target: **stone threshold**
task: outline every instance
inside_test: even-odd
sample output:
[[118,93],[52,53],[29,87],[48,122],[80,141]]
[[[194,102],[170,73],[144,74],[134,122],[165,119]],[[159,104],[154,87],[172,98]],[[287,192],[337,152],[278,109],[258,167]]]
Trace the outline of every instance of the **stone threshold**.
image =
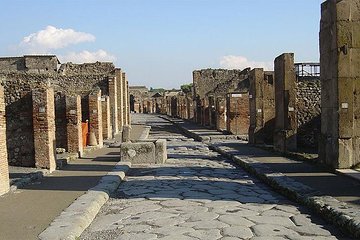
[[171,122],[189,136],[193,137],[197,140],[203,142],[209,146],[209,148],[232,160],[248,172],[257,177],[281,194],[294,201],[304,205],[315,211],[326,220],[330,222],[349,235],[358,239],[360,238],[360,211],[359,207],[340,201],[331,196],[327,196],[316,190],[300,182],[296,181],[280,172],[272,171],[268,166],[249,157],[239,156],[236,155],[237,150],[229,148],[223,148],[211,144],[210,141],[198,140],[205,138],[200,138],[195,131],[191,131],[180,124],[183,120],[177,120],[162,116],[162,118]]

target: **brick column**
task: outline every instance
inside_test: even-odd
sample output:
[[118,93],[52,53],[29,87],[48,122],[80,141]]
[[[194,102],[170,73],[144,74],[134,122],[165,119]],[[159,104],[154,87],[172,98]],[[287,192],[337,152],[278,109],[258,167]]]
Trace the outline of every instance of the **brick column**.
[[233,134],[238,135],[246,135],[248,134],[249,124],[249,104],[248,93],[230,93],[232,94],[228,94],[227,99],[227,104],[226,102],[227,108],[226,112],[227,116],[226,118],[227,122],[227,131]]
[[69,153],[78,153],[81,158],[83,151],[82,127],[82,121],[81,102],[81,98],[78,94],[77,96],[66,96],[66,117],[67,123],[66,127],[67,135],[67,149]]
[[[109,91],[110,111],[110,120],[112,128],[113,133],[116,134],[119,132],[118,111],[118,88],[117,90],[119,78],[116,76],[112,77],[109,77],[109,81],[108,79],[109,85]],[[119,70],[114,70],[117,71]]]
[[48,169],[52,171],[56,169],[56,156],[55,151],[56,147],[55,136],[55,114],[54,97],[54,93],[53,89],[37,89],[32,91],[33,111],[33,120],[34,142],[35,162],[35,166],[39,168],[44,168]]
[[273,141],[273,135],[275,112],[275,101],[274,76],[274,72],[264,72],[263,69],[257,68],[252,70],[249,74],[250,87],[249,90],[249,106],[250,116],[249,139],[249,143],[252,144],[266,143],[271,144]]
[[123,72],[120,70],[122,69],[115,69],[115,74],[117,81],[117,90],[118,94],[117,99],[118,119],[118,126],[119,132],[121,132],[124,125],[124,85]]
[[90,134],[94,133],[98,144],[101,148],[103,145],[102,122],[102,117],[101,96],[101,90],[99,90],[92,92],[89,96],[89,129]]
[[344,0],[340,1],[332,0],[328,0],[322,4],[322,11],[320,33],[320,52],[321,74],[321,131],[319,149],[319,157],[321,161],[336,168],[349,168],[360,163],[360,101],[360,11],[359,0]]
[[106,139],[112,139],[112,130],[110,122],[110,103],[109,96],[105,96],[101,98],[102,108],[102,120],[103,138]]
[[7,153],[6,134],[6,124],[5,111],[4,90],[2,86],[0,84],[0,195],[1,195],[9,191],[9,179],[8,158]]
[[295,105],[296,107],[296,78],[294,66],[294,53],[284,53],[275,59],[274,65],[275,67],[275,121],[274,144],[275,149],[281,152],[292,151],[296,151],[297,147],[297,119]]

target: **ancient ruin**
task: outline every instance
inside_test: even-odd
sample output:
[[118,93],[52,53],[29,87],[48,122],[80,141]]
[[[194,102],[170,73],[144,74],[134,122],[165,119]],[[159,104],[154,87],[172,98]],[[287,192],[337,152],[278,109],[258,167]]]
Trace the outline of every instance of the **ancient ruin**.
[[[85,147],[90,144],[102,147],[104,139],[111,139],[122,130],[123,126],[129,124],[128,90],[126,77],[124,72],[117,68],[111,63],[104,62],[88,63],[84,64],[60,63],[56,56],[50,55],[27,55],[23,57],[12,57],[0,58],[0,78],[4,87],[1,98],[5,103],[5,108],[2,112],[1,130],[7,134],[0,134],[3,138],[1,147],[8,151],[2,151],[1,162],[2,176],[4,180],[0,182],[5,185],[1,193],[7,192],[8,186],[7,162],[11,165],[16,166],[45,168],[53,172],[56,168],[56,155],[57,149],[63,149],[68,153],[82,156]],[[91,144],[90,139],[95,140]]]

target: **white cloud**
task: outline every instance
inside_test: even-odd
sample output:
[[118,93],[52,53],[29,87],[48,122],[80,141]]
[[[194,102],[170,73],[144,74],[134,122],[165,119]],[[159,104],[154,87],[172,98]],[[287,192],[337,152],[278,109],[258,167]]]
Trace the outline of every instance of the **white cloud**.
[[20,43],[20,47],[26,51],[32,53],[45,53],[50,50],[56,49],[60,49],[72,44],[76,44],[84,42],[91,42],[95,41],[95,36],[91,34],[83,32],[78,32],[72,29],[67,29],[57,28],[53,26],[47,26],[46,28],[23,38],[22,42]]
[[244,69],[248,67],[255,68],[264,68],[264,70],[272,70],[273,68],[273,62],[265,62],[249,61],[246,57],[242,56],[239,56],[229,55],[227,56],[223,56],[220,60],[220,65],[222,68],[229,69]]
[[70,52],[63,56],[59,56],[60,61],[63,62],[83,63],[89,63],[99,61],[101,61],[106,62],[104,61],[112,62],[116,60],[116,57],[113,55],[108,53],[104,50],[100,49],[100,50],[94,52],[86,51],[87,50],[80,52]]

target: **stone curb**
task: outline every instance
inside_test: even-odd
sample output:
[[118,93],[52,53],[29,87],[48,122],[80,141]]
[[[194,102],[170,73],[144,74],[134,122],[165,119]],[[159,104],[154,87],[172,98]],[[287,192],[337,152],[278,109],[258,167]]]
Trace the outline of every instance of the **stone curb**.
[[76,240],[91,223],[96,216],[100,209],[107,201],[111,193],[116,190],[125,177],[126,173],[131,168],[131,163],[123,162],[118,162],[113,170],[106,175],[102,177],[98,184],[94,187],[90,189],[83,195],[78,198],[56,218],[52,222],[49,227],[44,230],[38,237],[42,240]]
[[30,184],[35,181],[42,179],[45,176],[49,174],[49,171],[44,169],[41,169],[35,172],[26,174],[23,178],[16,180],[12,181],[10,187],[10,191],[15,191],[20,188]]
[[232,160],[250,173],[254,175],[283,195],[310,208],[315,211],[326,220],[339,227],[341,231],[345,231],[349,235],[358,239],[360,238],[360,213],[359,208],[343,202],[341,202],[333,197],[324,195],[310,187],[294,180],[279,172],[274,172],[264,164],[248,157],[236,155],[237,150],[223,149],[210,143],[208,140],[198,136],[193,132],[180,126],[180,124],[173,120],[165,117],[162,118],[171,122],[180,129],[187,135],[203,142],[209,146],[209,148]]

